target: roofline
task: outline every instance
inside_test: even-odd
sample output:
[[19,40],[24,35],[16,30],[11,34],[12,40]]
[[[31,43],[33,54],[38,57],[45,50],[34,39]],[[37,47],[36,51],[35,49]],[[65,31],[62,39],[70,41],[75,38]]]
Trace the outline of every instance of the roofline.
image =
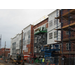
[[48,17],[38,23],[33,26],[35,27],[36,26],[45,20],[49,18]]
[[13,39],[17,37],[19,35],[21,35],[21,33],[17,33],[19,34],[16,34],[16,36],[10,39]]
[[60,10],[61,9],[57,9],[55,10],[49,14],[48,15],[48,16],[55,12],[56,10]]
[[22,30],[24,30],[30,26],[35,26],[31,24],[27,26]]

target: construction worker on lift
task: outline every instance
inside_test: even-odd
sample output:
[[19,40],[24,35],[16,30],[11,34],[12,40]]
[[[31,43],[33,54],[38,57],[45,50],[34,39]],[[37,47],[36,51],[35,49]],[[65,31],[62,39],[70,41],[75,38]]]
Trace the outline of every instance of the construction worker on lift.
[[42,62],[43,66],[44,64],[45,59],[43,57]]

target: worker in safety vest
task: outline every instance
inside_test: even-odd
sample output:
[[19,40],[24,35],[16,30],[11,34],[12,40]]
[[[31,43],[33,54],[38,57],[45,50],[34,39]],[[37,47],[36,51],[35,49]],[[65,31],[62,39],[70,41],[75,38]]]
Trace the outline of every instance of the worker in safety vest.
[[42,62],[43,66],[44,64],[45,59],[43,57]]

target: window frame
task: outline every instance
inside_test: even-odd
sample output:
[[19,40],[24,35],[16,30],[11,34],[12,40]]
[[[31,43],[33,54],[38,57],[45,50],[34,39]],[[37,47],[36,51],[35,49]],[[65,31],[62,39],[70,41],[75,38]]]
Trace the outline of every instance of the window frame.
[[54,38],[57,38],[57,31],[55,31],[54,34]]
[[53,37],[53,33],[51,33],[53,32],[49,33],[49,39],[52,39]]
[[50,20],[49,22],[49,26],[50,28],[53,24],[53,20]]

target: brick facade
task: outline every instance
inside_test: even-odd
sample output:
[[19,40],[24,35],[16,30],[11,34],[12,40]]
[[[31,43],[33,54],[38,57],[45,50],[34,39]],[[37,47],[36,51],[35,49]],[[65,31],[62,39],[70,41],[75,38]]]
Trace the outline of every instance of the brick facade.
[[[63,27],[73,23],[75,23],[75,21],[70,19],[69,18],[69,13],[68,16],[64,17],[63,15],[67,13],[71,10],[73,9],[62,9],[60,12],[61,16],[63,16],[62,21],[60,18],[60,22],[61,20],[63,24]],[[67,28],[69,30],[63,30],[63,40],[68,39],[67,41],[63,42],[63,53],[66,52],[68,52],[67,54],[64,54],[64,56],[69,57],[69,52],[69,50],[67,50],[66,45],[68,42],[69,44],[69,34],[66,33],[70,30]],[[74,40],[72,41],[71,42],[71,51],[70,52],[74,52],[75,50],[75,40]],[[75,37],[75,32],[71,31],[71,35],[70,38],[71,38]],[[75,18],[75,15],[70,14],[72,18]],[[71,57],[75,56],[73,53],[71,54],[70,55]],[[75,30],[75,27],[71,27],[71,28]],[[61,13],[62,10],[62,15]],[[62,35],[62,34],[61,33],[61,35]]]
[[34,37],[33,36],[34,34],[33,29],[33,25],[31,25],[31,33],[30,44],[28,44],[26,45],[28,49],[28,52],[24,52],[23,50],[23,53],[24,55],[28,55],[33,56],[33,43]]
[[5,50],[5,48],[1,48],[0,51],[0,56],[3,56],[8,57],[8,53],[10,53],[10,48],[6,48]]

